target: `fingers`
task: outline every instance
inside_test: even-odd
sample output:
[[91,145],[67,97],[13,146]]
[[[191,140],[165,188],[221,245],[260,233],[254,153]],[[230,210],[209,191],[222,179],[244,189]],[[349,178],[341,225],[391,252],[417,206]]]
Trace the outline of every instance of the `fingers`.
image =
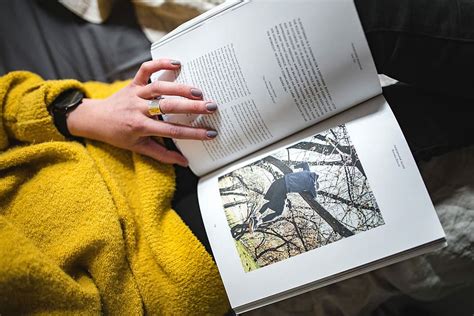
[[177,164],[184,167],[188,167],[188,162],[186,158],[182,155],[176,151],[170,150],[159,144],[150,138],[147,138],[145,141],[136,146],[135,150],[136,152],[147,156],[164,163]]
[[[177,97],[167,97],[159,100],[159,106],[161,113],[166,114],[210,114],[215,112],[218,108],[217,104],[211,101],[193,100]],[[145,115],[148,115],[148,100],[145,100],[146,105],[140,107]]]
[[144,99],[151,99],[163,95],[168,95],[181,96],[190,99],[201,99],[203,94],[201,90],[187,85],[164,81],[156,81],[152,83],[140,88],[137,92],[137,96],[138,96]]
[[148,80],[153,73],[162,70],[175,70],[179,69],[181,65],[179,61],[168,59],[161,59],[157,60],[149,61],[143,63],[137,72],[133,80],[133,84],[144,86],[148,84]]
[[177,114],[182,113],[203,114],[207,114],[214,113],[217,109],[217,104],[213,102],[207,101],[202,101],[192,100],[181,98],[163,98],[160,102],[160,108],[163,113],[175,113]]
[[159,136],[177,139],[209,140],[213,139],[217,136],[217,132],[214,130],[210,130],[203,128],[193,127],[182,125],[173,124],[160,121],[156,121],[152,119],[148,119],[143,122],[140,135],[141,134],[144,136]]

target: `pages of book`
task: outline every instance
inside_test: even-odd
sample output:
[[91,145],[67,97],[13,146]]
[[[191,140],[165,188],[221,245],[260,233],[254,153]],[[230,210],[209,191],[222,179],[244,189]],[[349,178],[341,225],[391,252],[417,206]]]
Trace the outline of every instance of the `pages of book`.
[[[239,313],[318,287],[432,250],[443,245],[445,236],[409,148],[390,108],[381,95],[347,111],[298,133],[202,178],[198,187],[199,202],[207,234],[232,307]],[[301,192],[302,181],[296,189],[285,177],[289,174],[303,174],[308,166],[307,172],[316,174],[312,179],[315,190]],[[278,186],[284,178],[286,186]]]
[[180,60],[182,64],[181,71],[176,73],[165,72],[154,76],[152,80],[173,80],[199,87],[204,93],[204,99],[215,101],[218,105],[218,111],[210,115],[166,115],[165,120],[176,123],[212,128],[218,131],[216,139],[208,141],[176,140],[176,145],[188,159],[192,170],[200,176],[208,173],[231,162],[381,93],[375,67],[352,0],[282,1],[256,1],[244,2],[230,8],[181,30],[162,42],[155,43],[152,48],[153,59],[170,58]]

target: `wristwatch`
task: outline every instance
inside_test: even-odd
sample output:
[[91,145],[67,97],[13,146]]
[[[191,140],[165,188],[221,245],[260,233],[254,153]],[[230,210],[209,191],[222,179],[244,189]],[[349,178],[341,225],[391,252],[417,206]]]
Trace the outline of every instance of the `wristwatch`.
[[79,140],[80,138],[73,136],[69,131],[67,125],[67,118],[70,112],[71,112],[80,105],[84,97],[85,96],[83,92],[77,89],[70,89],[63,92],[51,103],[49,107],[49,111],[53,118],[54,123],[59,132],[65,137],[70,139]]

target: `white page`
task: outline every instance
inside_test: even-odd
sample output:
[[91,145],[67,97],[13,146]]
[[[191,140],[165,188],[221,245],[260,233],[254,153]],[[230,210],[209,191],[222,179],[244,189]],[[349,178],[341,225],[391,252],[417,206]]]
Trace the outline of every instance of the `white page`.
[[[211,246],[232,307],[240,311],[248,309],[248,304],[271,296],[274,301],[278,293],[298,288],[327,278],[393,255],[444,238],[444,233],[411,153],[393,114],[383,96],[378,96],[356,107],[256,153],[246,159],[219,170],[201,179],[198,188],[198,193],[202,215]],[[320,134],[344,123],[349,136],[365,172],[368,185],[383,218],[383,223],[356,234],[247,272],[245,272],[223,206],[225,196],[220,196],[218,178],[250,164],[313,135]],[[251,178],[254,182],[259,174],[259,168],[253,166]],[[320,178],[325,175],[321,166],[316,166],[312,170],[320,173]],[[245,235],[250,238],[262,238],[257,235]],[[320,189],[325,191],[324,182],[320,182]],[[321,193],[315,200],[324,198]],[[372,268],[365,266],[363,272]],[[243,199],[242,194],[234,199]],[[332,176],[329,172],[326,177]],[[377,266],[384,265],[379,262]]]
[[318,0],[314,1],[251,1],[207,21],[196,28],[160,45],[153,45],[152,53],[153,59],[165,57],[181,60],[182,70],[176,81],[200,87],[204,93],[204,99],[216,101],[219,107],[217,112],[211,115],[192,116],[184,115],[167,115],[166,120],[183,124],[192,124],[214,128],[220,133],[216,139],[209,141],[176,140],[176,144],[189,160],[191,169],[198,175],[205,174],[339,112],[381,93],[375,67],[352,0]]

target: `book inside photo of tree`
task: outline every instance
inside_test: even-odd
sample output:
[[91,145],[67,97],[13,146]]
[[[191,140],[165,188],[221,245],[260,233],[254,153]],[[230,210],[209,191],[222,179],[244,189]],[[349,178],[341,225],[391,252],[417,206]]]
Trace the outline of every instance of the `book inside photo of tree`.
[[255,162],[219,177],[219,189],[225,213],[243,268],[247,272],[266,266],[384,224],[383,218],[369,184],[364,170],[344,124],[308,138]]

